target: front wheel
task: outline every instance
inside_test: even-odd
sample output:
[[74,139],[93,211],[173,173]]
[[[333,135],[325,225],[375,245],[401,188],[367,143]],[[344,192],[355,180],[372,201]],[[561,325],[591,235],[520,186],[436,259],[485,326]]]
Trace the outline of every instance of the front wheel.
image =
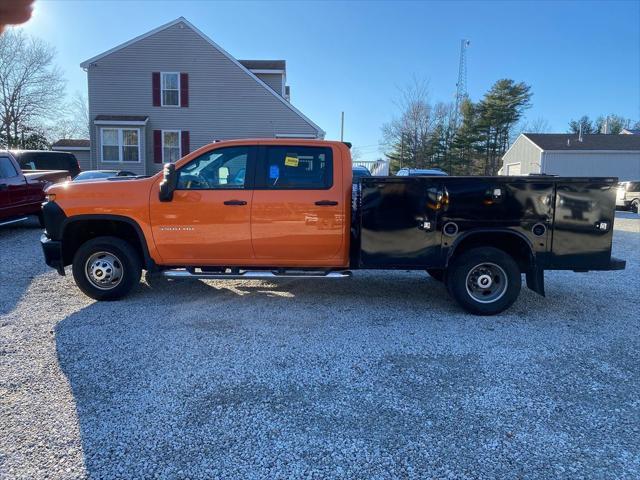
[[470,249],[454,259],[448,270],[447,281],[448,290],[457,302],[468,312],[479,315],[492,315],[502,312],[511,306],[518,297],[521,287],[521,272],[515,260],[509,255],[503,251],[492,247],[482,247]]
[[141,279],[141,265],[139,256],[133,247],[128,242],[116,237],[103,236],[92,239],[82,244],[75,254],[72,267],[74,279],[79,288],[88,296],[97,300],[115,300],[126,296]]
[[635,213],[640,213],[640,199],[634,199],[631,204],[630,206],[630,210]]

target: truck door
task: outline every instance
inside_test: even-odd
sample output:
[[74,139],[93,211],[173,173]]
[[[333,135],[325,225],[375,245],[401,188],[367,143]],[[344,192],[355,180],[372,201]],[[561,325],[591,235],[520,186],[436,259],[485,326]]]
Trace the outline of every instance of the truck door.
[[251,221],[253,250],[257,259],[268,260],[275,266],[336,266],[336,258],[342,258],[345,226],[345,208],[343,195],[339,151],[330,147],[265,145],[260,148],[260,155],[256,170],[256,189],[254,193]]
[[216,265],[225,266],[250,264],[253,256],[251,246],[250,215],[252,204],[252,190],[253,168],[257,147],[249,146],[234,146],[215,149],[201,155],[178,169],[178,183],[171,202],[160,202],[157,195],[152,195],[150,201],[150,218],[155,245],[164,262],[189,265]]
[[5,217],[24,214],[25,204],[26,206],[28,197],[27,186],[24,177],[16,168],[9,156],[4,155],[0,157],[0,216]]

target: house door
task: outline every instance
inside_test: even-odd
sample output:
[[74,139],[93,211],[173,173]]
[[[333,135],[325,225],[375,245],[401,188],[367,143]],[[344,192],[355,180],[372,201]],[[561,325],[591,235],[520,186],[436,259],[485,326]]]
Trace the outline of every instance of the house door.
[[215,265],[224,266],[249,264],[252,258],[250,219],[252,205],[251,174],[257,147],[238,146],[214,149],[189,162],[178,169],[178,185],[171,202],[162,202],[155,196],[150,199],[150,216],[155,244],[163,262],[187,265]]
[[256,172],[256,185],[251,216],[252,244],[256,259],[262,263],[271,262],[275,266],[339,266],[338,259],[342,256],[345,231],[345,209],[351,207],[344,204],[341,170],[330,147],[269,145],[261,147]]

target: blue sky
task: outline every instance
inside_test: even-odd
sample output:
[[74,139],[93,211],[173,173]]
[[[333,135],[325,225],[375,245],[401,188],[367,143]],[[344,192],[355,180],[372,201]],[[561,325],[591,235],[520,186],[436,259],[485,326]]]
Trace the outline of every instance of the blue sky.
[[553,131],[564,132],[570,119],[584,114],[595,115],[613,113],[640,120],[640,1],[440,2],[317,2],[107,1],[37,0],[34,18],[23,28],[56,46],[58,63],[65,72],[70,94],[77,90],[86,92],[86,77],[78,63],[182,15],[238,59],[286,59],[293,104],[326,130],[328,139],[340,138],[340,111],[345,111],[345,138],[361,149],[364,158],[377,158],[382,125],[397,113],[394,102],[400,88],[415,76],[428,81],[432,102],[453,100],[457,75],[460,38],[472,40],[468,53],[468,91],[472,100],[478,100],[497,78],[512,78],[532,85],[534,107],[527,113],[529,119],[545,118]]

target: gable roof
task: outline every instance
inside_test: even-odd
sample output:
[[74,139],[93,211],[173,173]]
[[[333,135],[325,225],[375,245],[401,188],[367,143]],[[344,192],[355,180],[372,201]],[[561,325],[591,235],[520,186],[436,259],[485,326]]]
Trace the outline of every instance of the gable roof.
[[543,150],[566,151],[603,151],[607,150],[620,151],[640,151],[640,136],[636,135],[594,134],[586,134],[582,136],[582,141],[579,141],[579,134],[541,134],[523,133],[523,135],[536,145]]
[[640,135],[640,129],[636,129],[624,128],[621,133],[623,134]]
[[87,68],[93,63],[107,56],[128,46],[173,26],[182,23],[191,29],[213,47],[225,56],[270,93],[284,105],[298,115],[311,126],[317,130],[318,136],[324,138],[326,132],[306,116],[283,97],[275,91],[235,58],[182,16],[174,20],[158,27],[146,33],[134,38],[115,47],[85,61],[79,65],[83,68]]
[[90,148],[90,140],[86,139],[61,139],[52,144],[52,147],[85,147]]
[[251,70],[286,70],[286,60],[238,60],[240,64]]

